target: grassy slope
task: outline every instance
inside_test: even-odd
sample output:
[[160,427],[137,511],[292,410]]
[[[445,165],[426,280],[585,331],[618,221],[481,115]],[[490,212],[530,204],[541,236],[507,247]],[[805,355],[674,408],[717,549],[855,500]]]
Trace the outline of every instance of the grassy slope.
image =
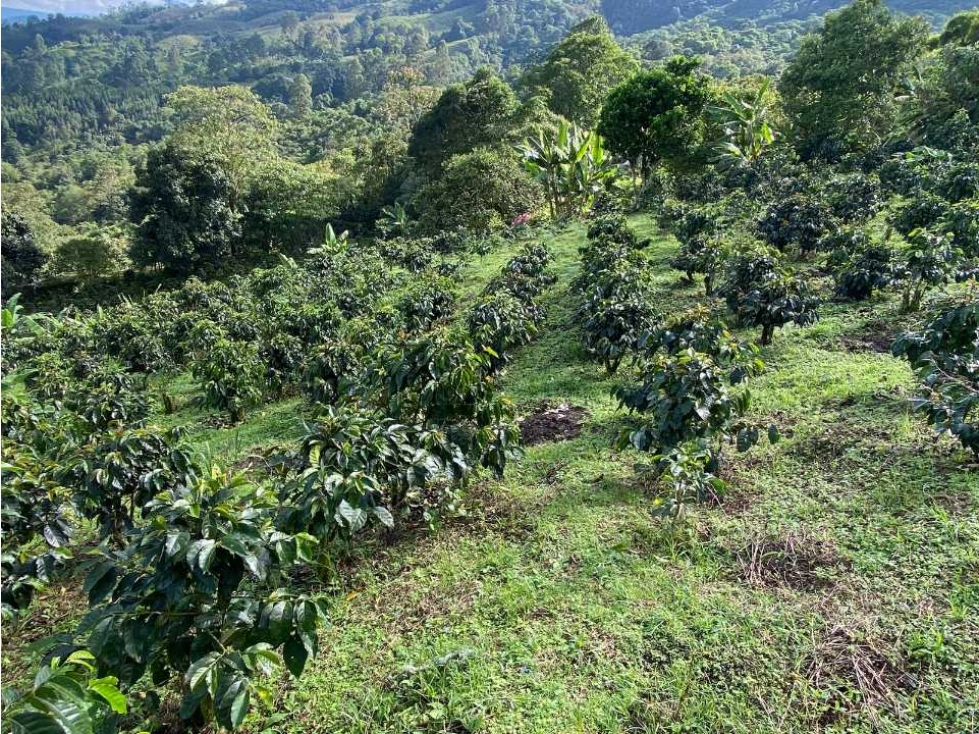
[[[734,488],[721,506],[697,509],[690,532],[671,533],[648,511],[653,489],[636,478],[630,454],[615,455],[609,448],[621,419],[608,392],[615,383],[582,354],[571,318],[575,302],[568,291],[584,230],[579,225],[552,238],[561,279],[548,298],[549,316],[541,338],[523,351],[506,376],[507,389],[522,407],[547,399],[585,405],[592,416],[580,438],[531,448],[502,483],[486,482],[475,488],[470,518],[449,522],[434,534],[418,533],[365,551],[332,629],[323,635],[324,655],[282,695],[278,715],[254,727],[286,732],[484,731],[489,732],[789,731],[970,731],[979,727],[974,705],[979,695],[979,584],[979,478],[965,455],[944,442],[935,445],[926,426],[909,414],[906,399],[913,380],[905,364],[874,350],[866,335],[895,326],[894,299],[859,307],[826,305],[822,322],[812,329],[782,331],[764,355],[771,371],[753,386],[758,414],[774,418],[789,436],[780,444],[735,459],[727,472]],[[674,244],[657,237],[651,252],[663,311],[675,310],[696,299],[695,288],[681,288],[665,263]],[[745,550],[760,539],[789,540],[789,552],[771,551],[757,571],[770,573],[769,583],[745,582]],[[507,258],[504,251],[479,259],[462,280],[462,290],[475,290]],[[636,219],[634,225],[652,235],[648,220]],[[463,652],[463,662],[438,657]]]
[[[979,729],[974,701],[979,700],[979,474],[949,442],[934,443],[927,427],[907,410],[912,377],[905,364],[878,351],[881,333],[900,328],[894,297],[856,306],[827,303],[815,328],[783,330],[763,355],[770,371],[752,385],[757,414],[777,422],[787,437],[775,447],[761,447],[729,463],[730,495],[718,506],[696,508],[687,531],[673,532],[649,511],[655,490],[634,472],[635,453],[616,454],[610,447],[623,419],[608,391],[629,373],[610,379],[581,352],[570,287],[585,229],[579,224],[549,237],[560,279],[547,296],[548,322],[505,375],[506,388],[523,410],[545,399],[587,406],[591,415],[579,439],[529,448],[501,483],[483,479],[471,490],[467,516],[447,521],[436,533],[402,527],[395,537],[365,543],[347,568],[334,625],[322,635],[323,652],[300,681],[285,682],[274,714],[253,717],[254,732],[764,732],[817,731],[963,732]],[[162,422],[186,427],[193,442],[219,460],[239,462],[269,445],[290,445],[302,432],[298,399],[267,406],[237,428],[213,427],[215,415],[190,406],[195,385],[184,376],[166,386],[185,406]],[[676,244],[657,235],[647,217],[631,222],[645,236],[652,235],[658,306],[665,314],[696,302],[697,288],[681,286],[666,262]],[[33,608],[25,627],[62,628],[80,607],[54,587]],[[457,280],[463,297],[478,291],[518,247],[513,245],[474,259]],[[4,640],[17,677],[23,640]],[[768,539],[759,564],[746,564],[751,548]],[[440,661],[454,651],[465,659]]]

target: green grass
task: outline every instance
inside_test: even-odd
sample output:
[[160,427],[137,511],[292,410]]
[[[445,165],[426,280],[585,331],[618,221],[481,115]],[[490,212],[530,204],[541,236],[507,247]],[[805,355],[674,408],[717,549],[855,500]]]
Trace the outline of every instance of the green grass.
[[[550,237],[560,279],[546,298],[549,318],[537,341],[523,350],[505,376],[505,387],[523,410],[544,399],[584,405],[591,415],[578,439],[529,448],[501,482],[483,481],[471,491],[468,516],[448,521],[435,533],[407,533],[394,542],[371,542],[361,551],[318,658],[300,681],[286,684],[274,715],[254,720],[255,732],[800,732],[819,731],[958,732],[976,730],[979,693],[979,536],[977,468],[951,442],[933,440],[927,427],[907,409],[913,379],[905,363],[873,350],[866,338],[882,323],[899,324],[893,297],[855,306],[829,303],[815,328],[782,330],[763,355],[771,370],[751,386],[758,416],[776,421],[787,435],[782,442],[732,459],[724,471],[733,488],[718,506],[697,508],[687,526],[674,530],[649,512],[655,491],[634,472],[635,455],[611,450],[622,417],[609,393],[629,372],[610,378],[583,354],[573,319],[575,300],[569,291],[585,229],[577,224]],[[658,235],[649,253],[656,275],[658,307],[666,313],[696,302],[697,288],[680,286],[665,264],[674,244]],[[801,579],[747,583],[745,549],[769,541],[769,562],[816,557]],[[474,294],[512,253],[506,249],[474,260],[460,278],[460,291]],[[644,235],[656,234],[651,222],[641,217],[633,222]]]
[[[962,732],[979,730],[979,472],[951,441],[937,440],[907,405],[914,381],[906,364],[880,351],[880,332],[903,325],[894,296],[862,304],[824,303],[821,322],[809,329],[785,328],[762,354],[770,370],[751,384],[754,413],[781,426],[783,441],[730,458],[722,471],[731,488],[720,503],[694,508],[687,524],[674,529],[650,511],[658,489],[636,473],[637,454],[611,449],[624,417],[609,392],[631,377],[626,366],[612,378],[583,353],[574,319],[576,300],[570,290],[586,228],[576,224],[547,235],[560,281],[546,294],[547,322],[504,375],[505,388],[524,413],[543,400],[581,405],[590,412],[580,437],[528,448],[500,482],[482,477],[470,487],[464,515],[447,519],[434,531],[402,527],[394,536],[364,537],[338,591],[333,622],[322,634],[322,652],[299,681],[283,679],[275,708],[248,719],[253,732],[485,732],[489,733],[640,732]],[[214,427],[215,414],[193,407],[194,382],[184,375],[165,387],[183,406],[161,422],[184,426],[191,440],[223,461],[236,462],[263,448],[293,442],[301,433],[302,407],[297,399],[266,406],[238,428]],[[654,241],[648,252],[655,274],[657,307],[666,314],[696,303],[699,288],[682,285],[666,263],[676,244],[658,233],[650,220],[639,216],[632,225]],[[456,281],[465,306],[520,245],[510,243],[467,264]],[[762,562],[749,562],[759,548]]]

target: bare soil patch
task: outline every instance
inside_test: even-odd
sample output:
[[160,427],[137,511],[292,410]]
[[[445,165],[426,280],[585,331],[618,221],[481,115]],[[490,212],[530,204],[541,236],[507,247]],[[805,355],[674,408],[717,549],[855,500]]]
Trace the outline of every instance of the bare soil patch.
[[892,325],[884,321],[877,320],[867,323],[861,331],[842,337],[842,345],[849,352],[861,352],[890,353],[891,347],[896,338]]
[[754,539],[735,552],[738,565],[738,577],[752,586],[763,587],[783,586],[801,591],[812,591],[830,586],[834,582],[823,572],[845,566],[834,545],[828,541],[797,534],[791,534],[778,538],[765,537]]
[[826,633],[822,639],[816,642],[807,662],[806,677],[810,686],[825,693],[826,703],[819,716],[819,724],[826,726],[847,715],[862,714],[876,727],[880,722],[879,711],[884,710],[896,711],[898,707],[896,692],[916,687],[918,681],[904,667],[902,662],[890,646],[860,630],[839,623]]
[[521,437],[524,445],[532,446],[545,443],[570,440],[580,435],[583,423],[590,413],[583,407],[561,403],[556,405],[544,402],[537,405],[533,412],[520,420]]

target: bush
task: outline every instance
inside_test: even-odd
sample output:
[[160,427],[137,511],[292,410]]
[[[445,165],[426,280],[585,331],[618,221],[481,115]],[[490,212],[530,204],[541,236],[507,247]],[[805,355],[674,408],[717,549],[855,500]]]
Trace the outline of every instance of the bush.
[[826,235],[820,239],[817,248],[820,252],[825,254],[827,264],[830,268],[838,269],[848,264],[856,253],[870,244],[870,235],[866,229],[850,226],[844,226]]
[[835,274],[836,284],[836,293],[840,296],[856,300],[862,300],[870,298],[874,291],[887,287],[892,281],[891,272],[894,254],[893,249],[885,245],[878,244],[863,246],[852,253],[848,262]]
[[962,201],[951,206],[937,229],[953,234],[956,246],[968,257],[979,257],[979,199]]
[[852,173],[831,178],[824,185],[824,195],[833,216],[845,223],[850,223],[868,220],[883,208],[884,203],[880,181],[876,176],[859,173]]
[[484,232],[499,228],[519,215],[536,210],[544,202],[540,186],[529,177],[514,154],[504,149],[480,148],[472,152],[455,156],[447,162],[440,176],[420,191],[414,203],[420,214],[420,225],[427,233],[463,227],[474,232]]
[[945,235],[936,235],[924,230],[915,230],[908,235],[909,243],[907,248],[898,255],[892,272],[894,280],[902,285],[902,311],[917,311],[920,307],[925,294],[934,287],[948,283],[952,277],[960,261],[960,252],[953,247],[952,237]]
[[941,195],[950,202],[955,203],[970,199],[979,199],[979,163],[973,162],[964,162],[952,166],[946,173],[938,188]]
[[803,327],[814,323],[817,318],[816,308],[817,300],[810,293],[807,283],[780,264],[776,258],[762,252],[745,251],[730,258],[725,279],[719,290],[719,295],[724,298],[730,311],[742,326],[758,326],[762,328],[760,343],[765,346],[770,343],[775,329],[791,322]]
[[75,635],[75,644],[83,644],[94,656],[100,669],[112,671],[126,689],[136,685],[149,673],[152,679],[149,708],[159,707],[160,696],[152,692],[170,684],[181,694],[180,712],[183,719],[212,719],[225,728],[240,727],[252,703],[272,694],[262,679],[283,660],[292,675],[300,675],[308,658],[318,652],[317,625],[325,616],[324,608],[309,598],[285,592],[284,576],[296,561],[311,562],[317,541],[307,534],[290,535],[275,529],[273,522],[277,504],[273,495],[249,484],[242,478],[209,468],[205,471],[189,470],[145,507],[145,526],[124,550],[106,554],[94,565],[84,584],[92,608]]
[[815,249],[820,238],[834,226],[832,215],[828,207],[815,198],[805,194],[793,194],[771,204],[757,224],[757,235],[781,252],[794,244],[804,253]]
[[979,457],[979,357],[979,304],[972,302],[951,305],[935,314],[922,333],[907,333],[896,341],[892,350],[895,355],[907,358],[921,382],[920,392],[913,402],[916,409],[924,413],[939,434],[949,433]]
[[445,321],[451,316],[455,300],[448,281],[441,278],[428,278],[414,285],[403,294],[398,302],[397,307],[403,318],[407,330],[415,332],[427,331],[437,324]]
[[489,354],[491,371],[498,371],[512,359],[513,350],[531,341],[537,334],[537,326],[540,316],[538,310],[529,308],[519,299],[507,290],[482,296],[471,310],[466,323],[476,349]]
[[219,335],[196,353],[191,365],[192,372],[204,391],[203,404],[209,407],[227,411],[234,422],[242,421],[247,410],[259,402],[263,394],[262,388],[265,380],[265,368],[260,359],[257,343],[230,339]]
[[111,274],[120,270],[120,264],[125,261],[120,257],[121,253],[112,241],[104,235],[95,234],[89,236],[73,237],[59,244],[54,255],[54,264],[58,271],[73,274],[83,281],[91,281]]
[[951,207],[948,202],[939,196],[925,191],[919,191],[911,200],[904,203],[892,218],[892,222],[895,229],[906,237],[912,232],[919,229],[934,229],[943,219],[949,215]]
[[620,217],[596,220],[589,228],[589,244],[582,249],[582,271],[574,286],[583,298],[576,317],[582,325],[585,349],[600,360],[611,375],[617,370],[623,358],[637,349],[642,335],[654,327],[658,314],[649,302],[649,271],[647,262],[639,250],[647,245],[648,241],[641,242]]
[[[746,390],[733,395],[728,387],[759,373],[765,367],[758,359],[730,359],[716,358],[690,348],[671,354],[659,354],[646,361],[640,369],[641,387],[616,388],[615,393],[623,407],[642,416],[642,421],[637,427],[623,431],[619,439],[620,448],[630,446],[645,452],[656,451],[660,456],[685,444],[696,443],[706,448],[716,462],[724,443],[734,440],[739,451],[745,451],[759,441],[760,434],[757,427],[742,420],[750,406],[750,394]],[[770,427],[769,436],[775,440],[778,434]]]

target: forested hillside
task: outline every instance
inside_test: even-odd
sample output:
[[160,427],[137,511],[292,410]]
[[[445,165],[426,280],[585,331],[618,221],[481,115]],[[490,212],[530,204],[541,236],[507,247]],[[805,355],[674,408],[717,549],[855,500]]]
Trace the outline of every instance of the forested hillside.
[[59,18],[3,28],[2,505],[3,734],[102,734],[160,732],[790,732],[959,734],[979,730],[979,10],[948,3],[708,3],[402,0],[380,5],[245,0],[235,3],[128,7],[99,18]]

